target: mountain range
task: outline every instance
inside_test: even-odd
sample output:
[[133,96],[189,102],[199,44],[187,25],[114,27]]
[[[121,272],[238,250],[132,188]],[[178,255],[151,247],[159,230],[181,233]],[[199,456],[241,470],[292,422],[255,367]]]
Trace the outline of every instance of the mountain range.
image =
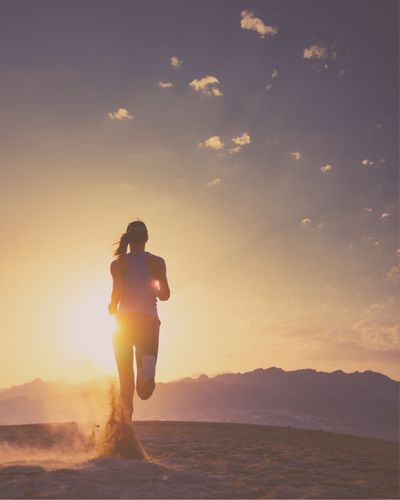
[[[395,441],[399,440],[399,382],[380,373],[369,371],[348,373],[338,370],[330,373],[307,369],[288,371],[274,367],[259,369],[244,373],[230,373],[209,377],[203,374],[195,378],[185,378],[175,382],[159,383],[151,399],[143,402],[135,396],[134,403],[135,418],[139,420],[176,420],[236,422],[296,427],[375,437]],[[107,417],[110,385],[116,381],[111,377],[104,378],[78,384],[62,382],[47,382],[37,379],[21,385],[0,389],[0,424],[15,424],[49,422],[82,421],[102,422]]]

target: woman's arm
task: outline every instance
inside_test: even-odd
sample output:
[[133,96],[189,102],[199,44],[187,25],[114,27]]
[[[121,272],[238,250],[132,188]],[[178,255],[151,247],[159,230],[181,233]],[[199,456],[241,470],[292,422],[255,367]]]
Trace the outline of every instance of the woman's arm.
[[170,290],[166,274],[166,266],[165,262],[162,258],[149,253],[147,256],[147,264],[151,274],[155,282],[153,286],[155,293],[159,300],[164,301],[168,300],[170,296]]
[[108,306],[108,310],[110,315],[114,315],[116,313],[119,302],[121,297],[121,293],[122,285],[121,276],[119,266],[120,262],[118,260],[114,260],[110,265],[110,269],[113,281],[111,296],[111,301]]
[[159,285],[159,289],[157,294],[158,298],[162,301],[167,301],[170,297],[170,290],[166,274],[166,265],[164,259],[160,258],[159,260],[157,278]]

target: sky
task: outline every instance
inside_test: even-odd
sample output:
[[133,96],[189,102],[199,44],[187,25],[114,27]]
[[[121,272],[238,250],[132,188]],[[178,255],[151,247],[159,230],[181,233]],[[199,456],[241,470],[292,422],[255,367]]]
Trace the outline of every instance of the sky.
[[116,242],[132,219],[144,219],[149,231],[148,251],[165,258],[172,299],[158,304],[161,323],[158,380],[167,381],[202,373],[241,372],[272,365],[287,370],[313,368],[319,371],[378,371],[400,380],[400,336],[397,310],[399,265],[398,214],[398,78],[398,3],[391,0],[275,0],[205,0],[198,2],[191,0],[56,0],[1,0],[0,58],[1,244],[0,386],[4,387],[34,379],[80,381],[115,372],[110,339],[116,323],[106,312],[111,290],[110,267]]

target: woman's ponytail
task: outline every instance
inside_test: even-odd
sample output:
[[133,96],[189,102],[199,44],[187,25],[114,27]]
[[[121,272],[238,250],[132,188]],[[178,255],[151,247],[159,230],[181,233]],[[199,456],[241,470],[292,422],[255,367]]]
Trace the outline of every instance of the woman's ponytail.
[[114,256],[116,256],[119,258],[123,256],[127,253],[127,248],[130,242],[130,234],[126,232],[127,233],[123,233],[118,243],[118,246],[114,253]]

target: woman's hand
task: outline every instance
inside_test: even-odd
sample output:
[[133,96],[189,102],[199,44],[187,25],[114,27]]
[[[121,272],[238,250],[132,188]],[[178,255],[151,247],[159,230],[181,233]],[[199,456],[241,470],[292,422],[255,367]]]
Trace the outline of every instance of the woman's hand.
[[110,315],[115,315],[117,310],[117,305],[113,303],[110,303],[108,306],[108,311]]

